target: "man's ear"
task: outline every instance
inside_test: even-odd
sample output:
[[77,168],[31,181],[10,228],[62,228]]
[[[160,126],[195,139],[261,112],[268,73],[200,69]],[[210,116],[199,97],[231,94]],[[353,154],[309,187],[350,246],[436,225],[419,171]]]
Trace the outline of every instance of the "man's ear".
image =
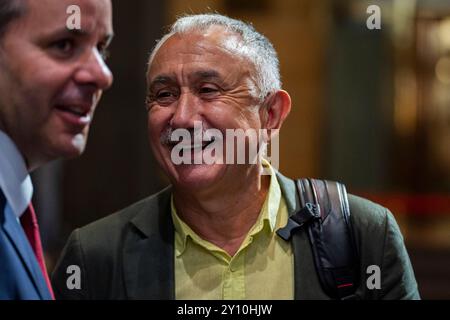
[[291,99],[289,95],[285,90],[279,90],[269,95],[260,111],[263,114],[260,114],[261,118],[263,121],[263,129],[272,130],[276,129],[280,129],[284,121],[288,115],[291,109]]

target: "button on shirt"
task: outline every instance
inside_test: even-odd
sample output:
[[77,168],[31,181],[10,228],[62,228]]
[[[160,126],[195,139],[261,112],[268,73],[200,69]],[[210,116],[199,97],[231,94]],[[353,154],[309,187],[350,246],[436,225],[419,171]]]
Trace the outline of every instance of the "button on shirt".
[[293,256],[290,243],[284,241],[276,234],[276,230],[286,225],[288,218],[288,211],[280,187],[273,169],[266,161],[263,166],[268,166],[270,170],[270,186],[264,203],[258,219],[247,235],[236,254],[232,257],[222,249],[197,235],[190,227],[179,218],[172,198],[171,207],[175,230],[175,279],[176,299],[294,299],[294,275]]

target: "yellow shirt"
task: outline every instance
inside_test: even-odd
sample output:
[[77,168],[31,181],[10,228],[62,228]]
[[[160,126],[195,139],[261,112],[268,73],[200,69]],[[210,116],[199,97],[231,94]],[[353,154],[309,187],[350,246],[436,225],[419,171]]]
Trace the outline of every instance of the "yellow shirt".
[[294,275],[293,256],[290,244],[275,234],[276,230],[286,225],[288,217],[288,211],[279,186],[274,170],[270,167],[271,177],[269,190],[258,219],[247,235],[236,254],[232,257],[225,251],[213,244],[201,238],[186,224],[178,217],[172,197],[172,216],[175,228],[175,288],[176,299],[294,299]]

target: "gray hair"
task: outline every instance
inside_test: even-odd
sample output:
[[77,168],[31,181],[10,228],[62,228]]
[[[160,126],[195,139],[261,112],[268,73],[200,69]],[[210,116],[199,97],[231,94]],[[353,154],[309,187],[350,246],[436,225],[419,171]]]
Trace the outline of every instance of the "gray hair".
[[149,68],[155,55],[167,39],[176,34],[183,34],[194,31],[205,31],[214,26],[222,26],[226,30],[238,34],[241,38],[240,46],[236,52],[249,60],[254,65],[256,82],[258,89],[259,98],[263,99],[269,94],[281,89],[281,85],[278,56],[272,44],[266,37],[255,30],[253,26],[247,23],[218,14],[199,14],[197,15],[189,15],[178,18],[176,22],[171,26],[169,32],[162,37],[153,49],[149,61]]
[[23,15],[26,9],[25,2],[24,0],[0,0],[0,41],[11,22],[16,19]]

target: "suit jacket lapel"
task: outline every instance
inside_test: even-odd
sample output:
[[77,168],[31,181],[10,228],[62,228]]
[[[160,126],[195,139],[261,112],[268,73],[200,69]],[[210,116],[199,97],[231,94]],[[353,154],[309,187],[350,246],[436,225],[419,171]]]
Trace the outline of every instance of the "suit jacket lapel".
[[[295,281],[294,288],[294,295],[295,299],[330,299],[323,291],[315,269],[310,243],[305,229],[302,228],[293,234],[291,239],[294,256],[294,277]],[[277,176],[288,210],[290,216],[302,208],[300,208],[300,202],[298,198],[294,180],[287,178],[278,172],[277,171]]]
[[4,222],[2,227],[9,240],[13,245],[18,255],[21,259],[25,268],[41,299],[50,299],[50,295],[41,271],[36,259],[33,251],[23,230],[20,226],[14,214],[8,210],[4,210]]
[[123,250],[123,260],[124,276],[127,295],[128,299],[175,299],[174,268],[174,229],[170,213],[170,199],[171,191],[168,187],[160,193],[141,210],[130,222],[130,228],[126,231]]
[[300,205],[299,200],[296,194],[296,188],[294,182],[295,181],[284,176],[280,173],[276,171],[276,175],[283,195],[288,209],[289,215],[291,215],[298,211],[300,209]]

